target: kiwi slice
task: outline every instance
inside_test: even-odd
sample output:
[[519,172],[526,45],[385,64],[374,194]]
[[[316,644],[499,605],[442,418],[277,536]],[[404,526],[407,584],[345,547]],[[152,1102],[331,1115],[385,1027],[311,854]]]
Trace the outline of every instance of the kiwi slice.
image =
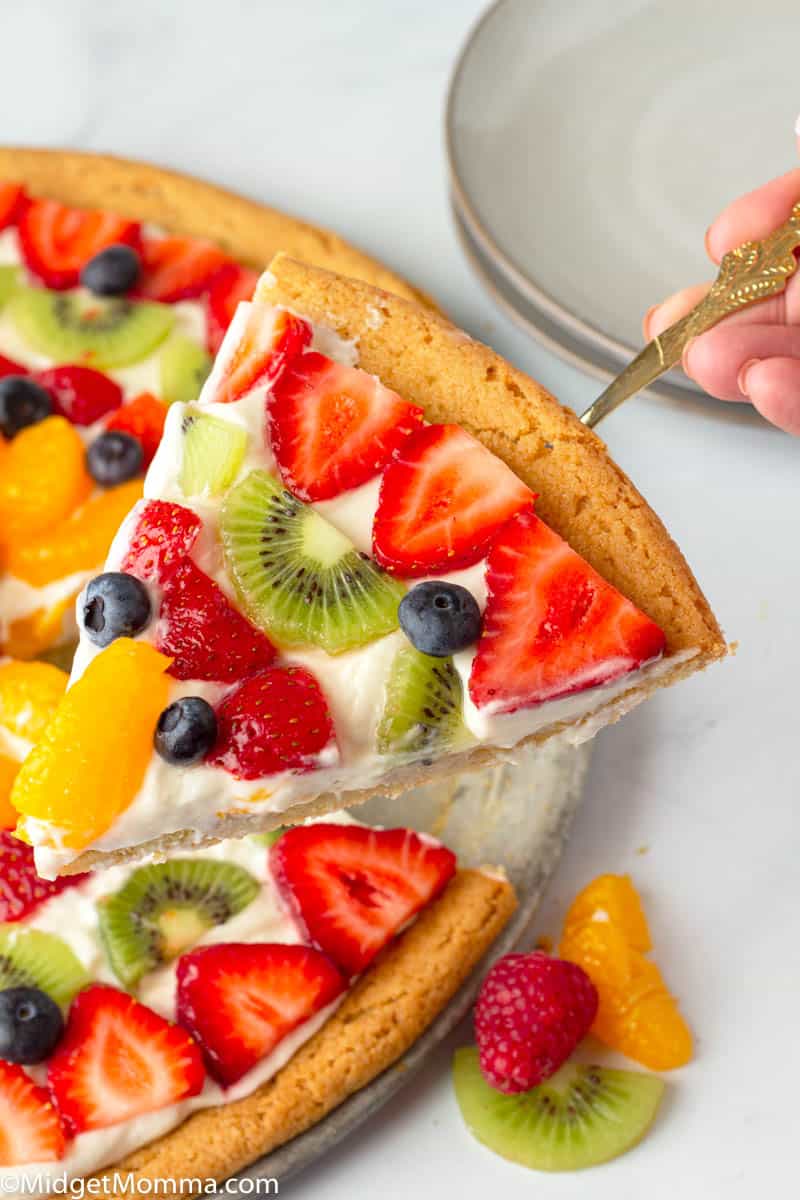
[[221,532],[227,566],[250,618],[283,646],[316,645],[333,655],[368,643],[398,628],[397,606],[405,590],[365,555],[358,552],[345,536],[310,507],[297,500],[279,481],[264,471],[253,471],[229,493],[222,510]]
[[127,366],[144,359],[167,337],[174,323],[174,314],[169,306],[145,301],[134,301],[120,297],[102,298],[79,291],[54,292],[45,289],[21,288],[9,303],[9,312],[19,333],[36,350],[60,362],[87,361],[101,369]]
[[289,826],[280,826],[263,833],[255,834],[251,835],[252,840],[257,844],[268,848],[275,844],[287,830]]
[[190,403],[197,399],[213,364],[211,357],[202,345],[181,334],[174,334],[165,344],[159,356],[159,364],[161,391],[161,397],[165,403],[171,404],[175,402]]
[[467,743],[469,736],[462,719],[463,691],[461,680],[450,658],[440,658],[427,655],[408,645],[400,648],[394,658],[386,688],[385,700],[377,731],[378,752],[384,755],[411,754],[416,755],[456,748]]
[[59,1005],[66,1006],[77,992],[91,981],[89,975],[69,946],[57,935],[13,924],[1,924],[0,929],[0,990],[15,987],[36,987],[48,994]]
[[211,927],[223,924],[251,903],[260,890],[260,884],[249,872],[235,864],[213,859],[173,859],[166,862],[146,866],[136,869],[117,892],[103,898],[98,905],[100,933],[112,968],[124,987],[133,988],[146,972],[176,957],[193,944]]
[[475,1138],[504,1158],[534,1169],[548,1171],[575,1170],[603,1163],[621,1155],[641,1139],[656,1115],[665,1088],[662,1079],[642,1073],[568,1062],[546,1082],[524,1093],[509,1096],[493,1089],[482,1077],[475,1047],[466,1047],[455,1052],[453,1075],[456,1096],[464,1121]]
[[16,291],[20,284],[20,271],[16,266],[10,265],[0,266],[0,309],[4,306]]
[[202,412],[191,407],[186,410],[182,423],[182,455],[179,482],[185,496],[202,495],[217,496],[227,490],[236,478],[244,458],[249,435],[242,426]]

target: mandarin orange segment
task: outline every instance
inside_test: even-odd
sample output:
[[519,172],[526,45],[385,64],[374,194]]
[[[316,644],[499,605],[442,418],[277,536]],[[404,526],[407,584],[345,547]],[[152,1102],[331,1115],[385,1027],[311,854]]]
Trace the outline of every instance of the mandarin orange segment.
[[0,527],[3,542],[11,547],[46,530],[67,517],[85,500],[92,490],[92,481],[86,469],[84,444],[74,427],[63,417],[52,416],[23,430],[5,447],[0,474]]
[[120,638],[93,659],[83,675],[67,692],[39,744],[28,754],[12,789],[12,803],[21,815],[17,832],[29,837],[28,819],[55,826],[49,846],[82,849],[103,834],[132,801],[140,787],[153,750],[153,736],[158,717],[168,702],[170,683],[165,673],[171,660],[146,643]]
[[[667,1070],[683,1065],[691,1059],[693,1049],[692,1036],[655,962],[645,956],[630,936],[642,945],[646,921],[640,905],[641,918],[631,919],[631,908],[622,906],[619,925],[610,919],[614,909],[607,897],[619,892],[602,881],[621,877],[600,877],[597,895],[606,895],[608,901],[595,909],[592,918],[590,903],[584,904],[583,898],[593,885],[579,895],[580,905],[570,907],[559,949],[560,956],[581,966],[591,978],[598,992],[598,1012],[591,1031],[604,1043],[653,1070]],[[630,890],[635,892],[629,879]]]
[[46,662],[0,662],[0,724],[11,733],[31,743],[40,739],[65,693],[68,677],[65,672]]
[[57,603],[46,608],[39,609],[25,617],[19,618],[8,625],[4,641],[0,647],[0,652],[19,660],[30,660],[63,642],[65,620],[68,610],[73,609],[78,592],[75,592]]
[[20,765],[18,761],[0,753],[0,830],[13,829],[16,823],[17,814],[10,802],[10,794],[12,786]]
[[586,921],[608,921],[618,929],[633,948],[645,953],[652,948],[650,933],[641,901],[629,875],[604,874],[591,881],[574,899],[567,913],[564,925],[565,931]]
[[91,498],[65,520],[37,536],[11,546],[8,553],[7,568],[11,574],[35,586],[43,586],[55,580],[100,566],[105,560],[111,543],[124,518],[142,495],[142,481],[137,480],[114,487]]

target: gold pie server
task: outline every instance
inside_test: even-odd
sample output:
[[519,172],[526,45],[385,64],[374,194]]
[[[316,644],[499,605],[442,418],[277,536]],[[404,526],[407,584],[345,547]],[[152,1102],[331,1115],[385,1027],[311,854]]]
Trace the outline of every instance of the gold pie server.
[[644,388],[680,361],[685,348],[692,339],[712,327],[727,315],[781,292],[798,266],[796,252],[800,247],[800,201],[797,201],[788,221],[762,240],[746,242],[723,257],[717,277],[707,294],[692,310],[652,340],[605,390],[579,418],[591,429],[624,402]]

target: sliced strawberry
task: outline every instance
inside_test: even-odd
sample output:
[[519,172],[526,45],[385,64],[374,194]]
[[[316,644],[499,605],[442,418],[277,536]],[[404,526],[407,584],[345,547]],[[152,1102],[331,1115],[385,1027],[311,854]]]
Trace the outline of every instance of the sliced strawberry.
[[26,367],[0,354],[0,378],[9,375],[14,375],[25,376],[29,373]]
[[263,632],[251,624],[229,601],[220,587],[188,558],[166,574],[163,584],[162,599],[157,637],[157,648],[174,659],[168,673],[181,680],[192,679],[222,682],[235,682],[270,665],[275,657],[275,648]]
[[184,237],[172,236],[160,238],[144,238],[142,249],[142,274],[136,289],[138,294],[151,300],[169,303],[200,296],[208,287],[216,275],[229,261],[221,250],[210,242]]
[[113,244],[123,243],[138,248],[141,228],[138,223],[107,212],[69,208],[55,200],[33,200],[24,210],[19,221],[20,242],[24,259],[29,270],[49,288],[61,290],[77,285],[81,268],[100,251]]
[[177,967],[177,1016],[204,1050],[208,1071],[226,1088],[237,1081],[273,1050],[283,1038],[342,994],[345,984],[338,970],[322,953],[303,945],[226,943],[208,946],[182,956]]
[[8,832],[0,832],[0,922],[16,922],[32,913],[40,904],[68,888],[74,887],[85,880],[86,874],[59,877],[52,881],[42,880],[35,870],[33,849]]
[[403,926],[442,891],[456,870],[456,859],[450,850],[407,829],[378,830],[365,827],[318,823],[288,829],[270,849],[270,864],[279,885],[296,908],[313,942],[332,958],[349,976],[361,973]]
[[335,748],[333,722],[321,689],[310,672],[300,667],[270,667],[252,676],[227,695],[216,710],[218,737],[206,760],[240,779],[255,779],[286,770],[306,771],[318,766],[321,752]]
[[201,530],[201,519],[190,509],[165,501],[153,500],[144,503],[138,510],[137,522],[128,551],[121,565],[120,569],[136,576],[143,581],[160,579],[163,573],[187,558]]
[[78,426],[89,426],[121,405],[123,401],[122,388],[106,375],[94,369],[79,365],[63,365],[36,372],[34,379],[50,393],[56,411]]
[[217,354],[239,303],[252,299],[258,279],[258,273],[235,263],[229,263],[216,276],[208,289],[207,302],[207,344],[209,352],[213,355]]
[[306,353],[296,358],[275,382],[267,402],[268,423],[272,446],[284,482],[301,500],[322,501],[364,483],[378,473],[409,435],[423,424],[423,410],[408,403],[365,371],[338,363],[318,353]]
[[107,1127],[162,1108],[200,1093],[206,1076],[199,1047],[183,1028],[171,1023],[124,992],[105,984],[94,984],[80,992],[71,1005],[64,1037],[48,1063],[48,1088],[69,1135]]
[[0,231],[17,223],[29,201],[23,184],[11,182],[0,183]]
[[516,512],[532,505],[535,496],[502,461],[457,425],[430,425],[416,432],[408,439],[384,471],[373,529],[373,553],[378,562],[393,574],[412,577],[469,566],[484,557],[496,532]]
[[144,392],[135,397],[116,411],[105,426],[107,431],[115,430],[132,434],[143,447],[145,467],[151,462],[161,441],[168,407],[151,393]]
[[52,1104],[45,1088],[36,1085],[21,1066],[0,1060],[0,1167],[14,1166],[55,1161],[62,1158],[66,1147],[66,1140],[59,1116]]
[[213,400],[222,403],[229,403],[240,399],[257,385],[267,388],[271,387],[290,363],[310,344],[313,334],[310,324],[282,309],[265,310],[260,307],[252,307],[241,339],[225,362],[223,373]]
[[496,712],[512,712],[603,684],[634,670],[663,652],[666,640],[660,628],[614,588],[532,512],[523,512],[514,517],[499,535],[487,559],[488,600],[480,639],[469,682],[470,697],[478,708],[489,706]]

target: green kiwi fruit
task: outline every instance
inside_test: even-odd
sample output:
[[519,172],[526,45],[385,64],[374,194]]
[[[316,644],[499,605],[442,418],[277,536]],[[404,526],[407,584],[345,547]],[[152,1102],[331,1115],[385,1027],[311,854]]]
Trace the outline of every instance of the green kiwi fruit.
[[551,1171],[576,1170],[606,1162],[626,1152],[642,1138],[656,1115],[665,1088],[662,1079],[642,1073],[567,1062],[549,1080],[525,1093],[506,1095],[492,1088],[482,1076],[475,1047],[466,1047],[455,1052],[453,1078],[456,1096],[464,1121],[476,1139],[504,1158],[536,1170]]
[[148,356],[169,334],[174,323],[174,313],[168,305],[117,297],[103,298],[77,291],[60,292],[24,287],[11,298],[8,310],[19,333],[32,348],[60,362],[87,362],[100,369],[123,367],[140,361]]
[[161,398],[168,404],[176,402],[191,403],[199,397],[203,385],[214,362],[203,346],[197,342],[181,334],[176,333],[165,343],[159,355],[160,389]]
[[213,926],[223,924],[250,904],[260,890],[260,884],[249,872],[235,864],[215,859],[178,859],[137,868],[117,892],[102,898],[98,905],[100,934],[112,969],[125,988],[133,988],[147,972],[181,954]]
[[20,285],[20,270],[15,266],[9,265],[0,266],[0,309],[6,304],[17,290]]
[[386,687],[385,699],[377,731],[377,749],[383,755],[413,754],[417,755],[452,749],[465,745],[470,739],[462,719],[463,691],[461,680],[450,658],[431,657],[408,645],[403,645],[395,655]]
[[54,934],[12,923],[0,925],[0,990],[15,987],[36,987],[48,994],[59,1005],[66,1006],[76,993],[90,982],[89,975],[67,943]]
[[203,495],[216,496],[227,490],[236,478],[244,458],[249,435],[242,426],[203,412],[196,408],[188,407],[182,421],[182,453],[179,482],[185,496]]
[[263,833],[255,834],[251,835],[253,841],[257,844],[268,848],[275,844],[283,834],[290,827],[286,826],[280,826]]
[[229,493],[222,508],[221,533],[227,567],[250,618],[282,646],[316,645],[333,655],[368,643],[398,628],[397,608],[405,589],[357,550],[347,538],[310,507],[299,501],[275,478],[263,471],[252,471]]

